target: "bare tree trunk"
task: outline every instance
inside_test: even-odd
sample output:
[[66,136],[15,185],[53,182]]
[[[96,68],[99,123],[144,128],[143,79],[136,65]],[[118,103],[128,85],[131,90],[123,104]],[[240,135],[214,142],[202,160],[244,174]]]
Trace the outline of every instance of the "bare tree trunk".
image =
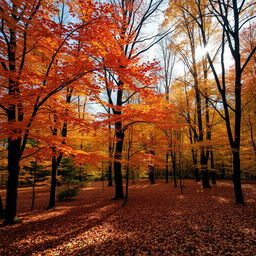
[[[112,179],[113,179],[112,175],[112,171],[113,161],[112,162],[113,148],[111,138],[111,125],[108,125],[109,133],[110,139],[109,137],[108,153],[109,158],[108,165],[108,186],[113,186]],[[109,111],[110,113],[110,110]]]
[[128,200],[128,196],[129,188],[128,189],[129,183],[129,163],[128,161],[126,168],[126,188],[124,201],[123,205],[125,205],[126,204]]
[[[51,175],[52,180],[51,183],[50,196],[48,209],[54,208],[56,204],[56,194],[57,176],[57,171],[61,162],[63,155],[63,153],[61,152],[57,152],[55,148],[52,148],[52,177]],[[66,121],[64,121],[61,131],[61,135],[64,139],[65,138],[67,137],[68,129],[68,125]],[[71,102],[73,87],[69,88],[67,88],[66,101],[66,103],[70,104]],[[54,113],[54,125],[55,127],[52,128],[52,135],[56,136],[58,131],[56,125],[57,119],[57,117]],[[63,139],[62,144],[65,144],[65,140],[64,141]],[[70,110],[66,109],[66,113],[67,112]]]
[[17,195],[18,183],[19,169],[20,171],[18,152],[15,150],[20,147],[20,145],[19,140],[11,140],[9,141],[8,152],[8,173],[9,171],[7,186],[7,193],[5,211],[5,224],[13,224],[17,222]]
[[[209,1],[212,11],[212,13],[222,28],[222,38],[220,46],[221,52],[221,61],[220,61],[222,72],[221,81],[219,77],[212,58],[208,52],[206,54],[209,64],[213,73],[218,90],[222,99],[224,112],[223,114],[219,112],[220,116],[225,120],[229,143],[232,151],[233,161],[233,180],[236,204],[244,204],[243,194],[242,192],[241,183],[240,156],[241,124],[242,110],[241,105],[242,97],[241,93],[242,83],[242,74],[246,66],[256,51],[256,47],[254,47],[242,66],[241,63],[240,36],[241,23],[244,25],[251,20],[251,17],[243,17],[243,20],[239,20],[243,12],[243,6],[246,1],[241,1],[233,0],[229,2],[221,1]],[[231,111],[228,101],[228,97],[226,93],[226,79],[225,58],[224,53],[227,44],[229,48],[234,61],[235,74],[234,89],[234,106]],[[203,7],[197,2],[198,13],[197,17],[199,22],[197,22],[201,32],[204,47],[206,47],[208,43],[208,38],[206,33]],[[234,126],[229,118],[232,110],[235,116]]]
[[124,199],[123,187],[122,174],[122,166],[121,162],[122,156],[123,147],[124,137],[124,133],[122,129],[122,123],[120,122],[116,122],[115,125],[116,142],[114,158],[114,165],[115,185],[115,196],[114,198],[115,200]]
[[35,164],[33,172],[33,178],[32,193],[32,197],[31,210],[34,210],[35,198],[35,190],[37,171],[37,161],[35,161]]
[[[202,111],[201,100],[200,91],[198,85],[198,79],[196,65],[195,56],[193,57],[194,63],[194,70],[195,68],[194,76],[195,84],[194,82],[195,88],[195,94],[197,110],[197,116],[199,135],[199,142],[203,142],[204,140],[203,130]],[[202,174],[202,182],[203,188],[210,188],[209,177],[207,165],[208,159],[206,155],[205,148],[202,146],[200,146],[200,162]],[[195,50],[193,47],[192,54],[192,56]]]
[[216,173],[214,169],[214,158],[213,149],[211,149],[210,154],[210,160],[212,172],[212,184],[216,184]]
[[111,163],[108,164],[108,186],[113,186],[112,179],[113,179],[112,174],[112,160]]
[[[192,128],[191,118],[190,111],[190,106],[187,93],[187,87],[185,83],[185,93],[186,97],[187,113],[188,111],[186,120],[189,126],[189,140],[191,145],[192,145],[196,142],[196,138],[198,138],[195,128]],[[191,150],[191,152],[193,163],[193,168],[195,179],[196,182],[200,182],[200,176],[199,171],[197,165],[197,149],[196,151],[193,147]]]
[[176,157],[176,152],[173,150],[170,151],[171,155],[173,170],[173,175],[174,187],[177,187],[177,172]]
[[[18,179],[20,169],[19,165],[22,153],[21,146],[21,137],[14,139],[8,137],[8,174],[7,191],[5,213],[5,224],[12,224],[17,222],[17,201]],[[9,71],[14,76],[9,79],[9,95],[13,96],[18,98],[20,94],[18,82],[12,79],[16,77],[16,54],[17,46],[16,41],[17,39],[16,30],[10,27],[10,36],[8,48]],[[19,104],[9,104],[9,108],[7,112],[8,122],[10,123],[14,123],[18,120],[19,122],[23,120],[22,106],[20,102]],[[13,7],[12,22],[17,23],[16,15],[17,7],[14,3]],[[16,133],[19,131],[15,130],[12,132]]]
[[129,139],[128,144],[127,157],[126,174],[126,188],[125,199],[123,205],[125,205],[126,204],[128,200],[129,184],[129,179],[130,163],[130,154],[132,143],[132,131],[129,130]]
[[241,173],[240,166],[240,152],[234,151],[232,152],[233,156],[233,168],[234,172],[233,175],[233,180],[235,191],[235,195],[236,203],[240,204],[244,204],[244,200],[242,190],[241,184],[241,180],[240,173]]
[[200,160],[202,167],[201,169],[202,173],[202,182],[203,188],[211,188],[209,181],[209,173],[207,167],[207,159],[205,153],[201,153],[201,160]]
[[167,149],[166,154],[166,169],[165,173],[166,183],[168,183],[169,170],[168,166],[169,164],[168,159],[169,161],[169,152]]
[[[179,173],[178,171],[179,177],[179,184],[182,195],[184,191],[183,190],[183,183],[182,170],[182,166],[181,159],[180,157],[179,168]],[[181,153],[180,156],[181,158]]]
[[155,184],[155,170],[154,166],[150,165],[149,167],[149,171],[148,176],[149,174],[149,180],[151,184]]
[[58,169],[57,163],[56,154],[55,156],[56,151],[53,147],[52,152],[53,150],[52,161],[51,178],[50,196],[49,201],[48,209],[50,209],[55,208],[56,204],[56,193],[57,175],[57,167]]
[[101,165],[101,174],[102,188],[103,192],[105,188],[104,183],[104,179],[105,181],[104,176],[104,165],[103,160],[102,158]]

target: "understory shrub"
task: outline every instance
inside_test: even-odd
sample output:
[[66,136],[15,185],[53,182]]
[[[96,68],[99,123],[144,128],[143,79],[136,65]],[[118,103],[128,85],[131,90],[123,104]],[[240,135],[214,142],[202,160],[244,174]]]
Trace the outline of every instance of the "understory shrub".
[[58,200],[61,201],[66,201],[70,200],[77,195],[79,190],[80,190],[80,187],[79,186],[75,186],[77,187],[69,188],[65,189],[61,191],[60,192],[58,195]]

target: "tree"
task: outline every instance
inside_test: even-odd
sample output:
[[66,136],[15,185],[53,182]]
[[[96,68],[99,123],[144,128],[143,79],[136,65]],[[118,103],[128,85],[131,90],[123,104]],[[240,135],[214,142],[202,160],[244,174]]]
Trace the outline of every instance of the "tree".
[[[174,76],[174,68],[176,60],[176,55],[174,51],[172,51],[170,47],[171,37],[169,34],[168,36],[161,40],[159,43],[160,48],[161,52],[161,59],[163,68],[161,74],[162,72],[162,80],[160,80],[160,87],[158,90],[163,93],[168,103],[170,102],[170,93],[172,80]],[[169,158],[170,152],[172,155],[172,151],[167,147],[166,154],[166,183],[168,183],[169,171]],[[166,130],[167,141],[169,136],[167,131]],[[162,92],[162,88],[163,86],[163,90]],[[172,131],[168,131],[170,132],[172,133]],[[175,171],[175,167],[173,167],[174,169]],[[169,147],[171,146],[170,144]],[[173,156],[172,159],[173,161]]]
[[[250,9],[255,8],[256,3],[246,3],[246,1],[239,1],[235,0],[229,1],[213,1],[209,0],[210,8],[210,13],[216,20],[222,29],[221,52],[221,77],[218,76],[216,68],[214,64],[212,55],[208,52],[206,52],[207,59],[209,63],[215,79],[217,87],[222,99],[222,103],[224,111],[223,115],[219,112],[225,121],[230,146],[232,151],[233,161],[233,179],[236,203],[243,204],[244,200],[241,185],[240,152],[241,132],[242,104],[242,78],[244,70],[254,54],[256,50],[256,46],[250,51],[243,63],[241,59],[241,42],[240,38],[241,30],[251,19],[255,17],[250,15]],[[233,80],[233,87],[234,107],[229,102],[229,94],[227,91],[227,79],[225,59],[226,41],[234,63],[234,68],[235,72]],[[205,14],[204,9],[204,3],[200,1],[195,1],[198,11],[197,13],[198,17],[196,17],[190,13],[191,17],[195,20],[200,29],[204,47],[206,48],[210,43],[205,30],[204,18]],[[234,115],[234,124],[231,123],[231,115]]]
[[[199,145],[200,159],[200,170],[202,173],[202,184],[204,188],[210,188],[209,180],[208,167],[209,151],[207,147],[204,147],[204,142],[210,139],[209,105],[208,99],[205,94],[207,94],[208,73],[209,67],[205,60],[205,56],[198,51],[199,46],[202,44],[200,35],[195,23],[191,21],[190,13],[194,13],[193,3],[189,2],[180,2],[174,1],[170,3],[168,15],[171,19],[175,19],[175,26],[176,30],[173,38],[169,46],[171,48],[180,56],[180,60],[183,62],[186,69],[186,79],[190,78],[188,81],[181,78],[178,79],[184,83],[185,83],[185,94],[188,87],[193,88],[194,92],[195,110],[195,118],[193,121],[191,112],[181,113],[189,125],[189,135],[191,144],[195,138],[195,141]],[[192,155],[194,164],[194,168],[197,182],[200,179],[198,171],[196,151],[192,148]],[[212,26],[210,21],[206,16],[207,22],[207,36],[209,36]],[[187,100],[187,108],[190,109],[190,104]],[[203,101],[203,96],[206,96],[205,105]],[[206,122],[202,119],[205,111],[205,118]],[[195,126],[191,126],[193,122]],[[180,14],[177,17],[177,12]]]
[[[64,113],[57,113],[58,109],[56,105],[53,107],[54,111],[53,116],[53,126],[49,128],[51,128],[51,132],[53,136],[57,136],[58,130],[58,128],[57,123],[60,116],[64,116],[65,118],[63,121],[62,126],[60,130],[61,135],[63,138],[61,142],[62,144],[66,144],[65,139],[67,137],[68,129],[68,120],[67,116],[70,114],[69,111],[69,106],[71,102],[73,90],[74,90],[74,87],[67,87],[66,89],[66,93],[65,98],[66,108],[64,109]],[[63,152],[57,152],[56,147],[57,146],[53,146],[52,149],[52,161],[51,168],[52,166],[51,175],[51,185],[49,202],[48,209],[54,208],[55,207],[56,199],[56,195],[57,175],[57,171],[63,157]]]
[[[54,95],[70,84],[99,68],[95,66],[92,61],[87,61],[81,62],[81,59],[75,58],[71,59],[67,57],[76,55],[76,48],[69,47],[74,41],[77,31],[81,31],[90,25],[95,25],[101,17],[93,17],[94,7],[92,3],[88,3],[86,20],[68,27],[55,23],[51,18],[53,14],[58,12],[55,7],[52,1],[43,1],[39,0],[35,2],[25,1],[1,1],[0,13],[2,22],[0,44],[1,42],[1,71],[2,75],[1,94],[1,102],[0,106],[1,110],[6,116],[7,121],[1,123],[2,137],[8,139],[8,176],[7,195],[5,211],[5,224],[11,224],[17,222],[16,213],[17,189],[20,165],[19,164],[26,147],[29,136],[33,136],[30,132],[40,113],[42,113],[42,106]],[[63,51],[66,58],[56,61],[60,53],[63,58]]]
[[[153,70],[155,65],[146,62],[139,64],[139,56],[148,50],[165,36],[167,32],[160,33],[155,35],[143,35],[143,29],[154,13],[156,12],[163,1],[161,0],[157,1],[151,0],[148,2],[142,0],[134,1],[112,1],[115,7],[115,11],[113,14],[113,19],[116,20],[116,24],[118,28],[112,37],[116,38],[117,42],[113,44],[111,50],[109,44],[107,47],[109,53],[115,53],[114,58],[119,64],[119,69],[112,69],[113,63],[109,64],[106,57],[102,58],[106,72],[111,75],[113,81],[105,83],[108,99],[113,115],[116,119],[114,123],[116,140],[115,144],[114,161],[115,191],[115,195],[114,199],[124,199],[122,180],[122,167],[121,163],[124,138],[124,129],[122,121],[123,119],[123,108],[134,95],[138,93],[142,94],[148,92],[148,87],[153,85],[155,81],[154,74],[148,72]],[[109,88],[115,88],[115,94],[110,94]],[[130,92],[126,98],[124,93],[128,91]],[[142,44],[147,41],[149,42],[146,46]]]
[[[230,147],[232,151],[233,159],[233,179],[236,203],[244,203],[243,195],[241,186],[240,153],[241,131],[242,103],[241,93],[242,91],[242,79],[245,68],[254,54],[255,54],[255,45],[251,50],[243,62],[241,59],[241,41],[240,37],[242,28],[248,24],[248,22],[256,17],[251,14],[255,8],[255,2],[237,1],[225,1],[197,0],[195,1],[191,1],[189,7],[185,5],[179,5],[182,9],[190,18],[190,23],[194,23],[198,26],[202,40],[202,44],[204,48],[207,59],[214,77],[221,100],[223,111],[218,111],[225,122]],[[207,17],[213,21],[222,34],[219,46],[217,48],[217,52],[213,51],[209,52],[211,48],[211,42],[212,38],[208,36],[206,20]],[[224,59],[228,56],[226,53],[227,48],[234,62],[233,92],[229,88],[228,90],[227,71],[226,73],[227,65]],[[217,67],[214,60],[219,51],[220,53],[220,66],[221,74],[218,75]],[[234,115],[234,122],[232,122],[232,118]]]

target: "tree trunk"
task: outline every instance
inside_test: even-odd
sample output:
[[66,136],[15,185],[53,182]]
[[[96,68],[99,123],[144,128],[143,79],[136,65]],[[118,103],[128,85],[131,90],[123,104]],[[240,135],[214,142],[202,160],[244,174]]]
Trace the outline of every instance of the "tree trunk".
[[[49,204],[48,209],[50,209],[55,208],[56,204],[56,192],[57,176],[57,169],[58,167],[56,157],[54,154],[52,157],[52,166],[51,181],[50,196],[49,200]],[[53,148],[53,154],[57,152],[54,149]]]
[[149,180],[151,184],[155,184],[155,171],[154,166],[150,165],[149,167],[149,171],[148,176],[149,174]]
[[124,134],[122,130],[122,126],[121,122],[116,122],[115,125],[115,132],[117,141],[116,142],[116,147],[114,158],[114,165],[115,185],[115,196],[114,198],[115,200],[124,199],[123,187],[122,176],[122,165],[121,163],[123,146],[124,136]]
[[213,148],[211,146],[210,156],[211,154],[210,160],[212,172],[212,184],[216,184],[216,172],[212,169],[214,169],[214,158],[213,154],[214,156],[213,152]]
[[33,179],[32,192],[32,197],[31,210],[35,209],[34,208],[35,200],[35,187],[36,183],[37,167],[37,161],[35,161],[35,163],[33,175]]
[[128,196],[129,188],[128,189],[129,183],[129,161],[126,167],[126,184],[125,199],[123,205],[125,205],[126,204],[128,200]]
[[128,142],[127,157],[126,174],[126,188],[125,199],[123,205],[125,205],[126,204],[128,200],[129,184],[129,180],[130,164],[130,154],[132,142],[132,132],[133,131],[129,130],[129,140]]
[[207,169],[202,169],[202,182],[203,188],[211,188],[209,181],[209,174]]
[[[150,157],[151,156],[153,157],[151,158],[150,159],[148,166],[149,170],[148,174],[149,176],[149,180],[151,184],[155,184],[155,170],[154,161],[155,151],[151,149],[152,150],[149,150]],[[151,143],[153,146],[153,136],[151,136]]]
[[169,170],[168,165],[169,153],[167,149],[166,156],[166,172],[165,173],[166,183],[168,183],[168,177],[169,172],[168,168]]
[[200,174],[198,168],[195,168],[194,170],[195,180],[196,182],[200,182],[201,178],[200,180]]
[[114,199],[117,200],[122,199],[124,198],[123,189],[122,178],[121,167],[121,163],[116,161],[114,162],[115,178],[115,195]]
[[[198,137],[195,129],[192,129],[191,118],[190,111],[189,113],[190,106],[187,94],[187,88],[185,84],[185,86],[186,104],[188,109],[188,113],[187,122],[189,125],[189,140],[191,145],[193,145],[195,142],[197,137]],[[195,177],[195,181],[198,182],[200,182],[200,177],[199,172],[197,166],[197,151],[193,148],[192,147],[191,152],[193,163],[193,169]]]
[[[84,164],[80,164],[79,171],[79,182],[82,182],[83,178],[84,168]],[[81,151],[83,148],[83,144],[81,141],[80,146]]]
[[179,184],[182,195],[183,193],[183,182],[182,173],[182,169],[180,165],[179,172]]
[[108,170],[108,186],[113,186],[112,179],[112,160],[111,163],[109,161]]
[[209,175],[207,167],[207,158],[205,154],[203,153],[205,152],[201,152],[201,158],[200,163],[201,161],[202,180],[202,184],[203,188],[211,188],[209,181]]
[[[112,159],[113,153],[113,149],[111,137],[111,125],[108,125],[109,134],[109,138],[108,153],[109,158],[108,165],[108,186],[113,186],[113,184],[112,179],[113,181],[112,173],[112,169],[113,163]],[[110,109],[109,112],[110,114]]]
[[174,187],[177,187],[177,174],[176,159],[176,153],[172,151],[171,152],[172,161],[173,171],[173,175]]
[[[195,177],[195,181],[198,182],[200,182],[200,176],[199,171],[197,165],[197,152],[196,150],[192,148],[191,151],[192,158],[193,162],[193,169]],[[190,143],[192,146],[195,142],[195,138],[193,141],[193,137],[197,137],[196,134],[192,135],[192,130],[190,125],[189,129],[189,133]],[[195,134],[195,131],[194,132]]]
[[8,174],[7,191],[6,203],[5,212],[5,219],[4,224],[13,224],[17,222],[18,222],[17,217],[17,200],[18,180],[19,172],[20,168],[19,163],[20,159],[19,152],[16,150],[20,148],[20,139],[16,139],[14,140],[8,139],[8,170],[9,176]]
[[[63,153],[59,152],[57,152],[55,147],[53,147],[52,150],[52,167],[51,186],[50,193],[49,204],[48,209],[55,208],[56,204],[56,192],[57,176],[57,172],[58,168],[63,156]],[[68,126],[67,122],[64,122],[63,125],[61,132],[61,136],[65,138],[66,136],[67,138]],[[73,87],[70,89],[67,88],[66,102],[69,103],[71,102]],[[57,122],[57,117],[55,113],[54,116],[54,127],[52,130],[52,135],[55,136],[57,135],[58,131],[56,124]],[[62,144],[65,144],[65,140],[64,141],[63,139]],[[66,109],[67,114],[68,113],[68,109]],[[81,149],[81,144],[80,147]]]
[[233,180],[235,195],[235,199],[237,204],[244,204],[244,200],[242,190],[241,184],[241,180],[240,173],[241,173],[240,166],[240,152],[235,150],[233,150]]
[[[7,191],[5,213],[5,219],[4,224],[13,224],[17,222],[17,201],[18,179],[20,167],[19,164],[22,153],[21,144],[21,137],[14,139],[8,138],[8,174]],[[9,70],[11,75],[9,79],[9,94],[11,98],[18,99],[20,95],[19,86],[16,75],[16,30],[10,27],[10,39],[8,49]],[[9,123],[21,122],[23,119],[22,103],[20,102],[18,103],[10,103],[7,113]],[[20,131],[14,130],[13,131],[14,134],[20,134]],[[13,10],[15,14],[16,11],[16,5],[13,5]],[[17,23],[17,19],[13,19],[12,22],[16,23]]]
[[101,175],[102,187],[103,192],[104,190],[104,179],[105,181],[104,174],[104,162],[102,158],[101,165],[102,163],[101,170]]
[[216,184],[216,175],[215,171],[213,171],[211,172],[212,180],[212,184]]
[[[213,60],[208,52],[206,55],[213,73],[217,87],[222,99],[224,112],[223,117],[226,123],[226,127],[230,146],[232,150],[233,158],[233,178],[236,203],[244,204],[243,194],[242,192],[240,176],[240,143],[241,137],[242,97],[241,93],[242,85],[242,74],[246,66],[255,52],[256,48],[253,49],[243,64],[241,64],[241,60],[240,33],[241,29],[250,19],[246,21],[240,19],[242,14],[241,10],[243,3],[239,8],[237,0],[227,2],[223,1],[215,1],[218,7],[213,9],[212,13],[218,21],[222,28],[221,55],[222,80],[220,81],[217,71],[213,63]],[[224,53],[226,50],[226,45],[228,45],[233,57],[235,70],[234,92],[235,96],[235,102],[232,111],[235,115],[235,119],[232,123],[230,118],[231,110],[228,101],[229,97],[226,93],[226,80],[225,57]],[[204,16],[200,11],[200,22],[198,23],[201,33],[204,47],[208,46],[208,39],[203,21]],[[228,17],[221,11],[228,10],[231,6],[232,14]],[[233,106],[233,99],[231,104]]]
[[[200,90],[199,85],[199,80],[197,67],[195,47],[195,44],[193,36],[190,37],[190,42],[192,58],[193,71],[194,85],[195,92],[196,106],[197,122],[198,126],[199,138],[199,142],[203,142],[204,140],[204,133],[202,115],[202,106]],[[204,147],[200,145],[200,163],[202,170],[202,184],[204,188],[210,188],[208,171],[207,168],[207,162],[208,160],[206,156]]]

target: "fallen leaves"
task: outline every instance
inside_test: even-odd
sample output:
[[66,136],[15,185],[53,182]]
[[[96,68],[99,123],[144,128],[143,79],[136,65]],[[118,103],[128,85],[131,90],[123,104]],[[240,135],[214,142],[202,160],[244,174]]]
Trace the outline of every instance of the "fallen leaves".
[[[19,206],[20,215],[23,222],[14,226],[0,227],[0,254],[6,256],[26,256],[30,255],[41,256],[59,255],[64,256],[84,255],[89,256],[108,256],[151,255],[168,256],[172,255],[197,256],[215,255],[224,256],[254,256],[256,249],[256,214],[255,194],[250,196],[246,206],[235,205],[232,201],[233,193],[230,183],[220,183],[213,188],[197,193],[201,186],[193,181],[186,181],[183,196],[178,188],[173,188],[172,184],[158,183],[152,186],[146,181],[142,181],[130,186],[130,197],[127,205],[121,208],[122,202],[109,200],[113,194],[113,188],[105,187],[104,191],[99,183],[94,183],[83,189],[74,201],[59,203],[56,209],[52,210],[42,211],[48,199],[45,187],[38,188],[37,207],[36,212],[29,212],[31,190],[22,190],[20,194],[20,200],[23,204]],[[244,193],[255,192],[255,184],[244,186]]]

